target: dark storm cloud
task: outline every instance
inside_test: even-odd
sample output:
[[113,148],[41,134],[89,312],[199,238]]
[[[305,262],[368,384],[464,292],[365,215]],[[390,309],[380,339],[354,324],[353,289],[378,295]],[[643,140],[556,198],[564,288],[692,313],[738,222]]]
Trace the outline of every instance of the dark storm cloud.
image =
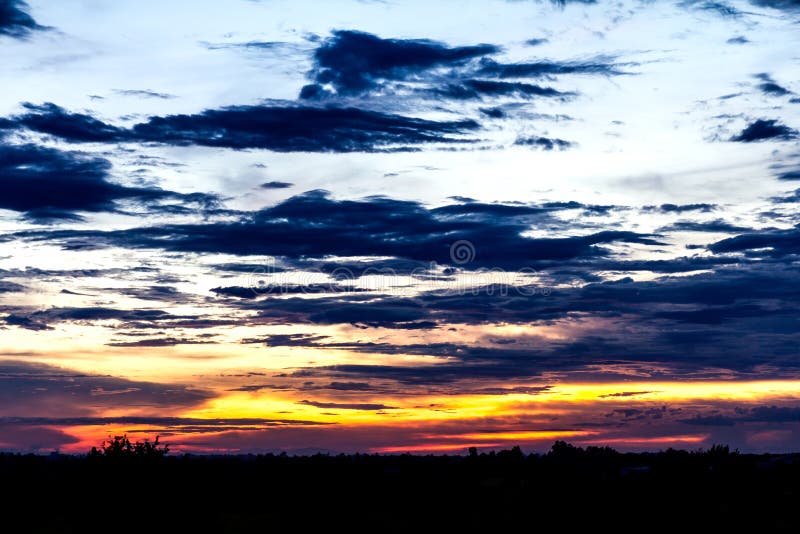
[[112,291],[138,299],[154,301],[168,301],[174,303],[187,303],[193,300],[191,296],[181,292],[174,287],[170,286],[156,285],[150,285],[152,286],[140,287],[114,288],[107,288],[106,291]]
[[55,450],[65,445],[79,442],[79,439],[61,430],[47,427],[19,425],[8,425],[4,424],[0,420],[0,448],[7,450],[29,451],[46,450]]
[[126,310],[100,307],[82,308],[68,307],[70,308],[55,308],[34,312],[31,317],[53,320],[78,321],[94,321],[115,320],[119,321],[132,320],[157,320],[175,317],[163,310],[149,309],[140,309]]
[[293,267],[302,270],[309,270],[324,273],[339,281],[350,280],[355,280],[364,276],[373,275],[385,275],[389,276],[408,275],[414,275],[426,273],[430,270],[430,262],[410,260],[399,258],[369,259],[331,260],[307,258],[299,258],[291,261]]
[[169,347],[179,345],[204,344],[210,344],[215,342],[203,339],[194,339],[170,337],[165,337],[161,338],[151,338],[125,342],[119,341],[106,344],[113,347]]
[[692,425],[707,426],[732,426],[743,423],[796,423],[800,422],[800,407],[790,406],[757,406],[748,408],[737,408],[731,414],[700,415],[687,419],[680,420],[681,422]]
[[504,379],[536,376],[538,374],[522,366],[516,365],[482,364],[468,365],[447,363],[447,364],[424,366],[402,366],[351,364],[339,365],[317,368],[312,371],[315,375],[324,375],[369,378],[376,378],[395,381],[407,385],[439,385],[471,379]]
[[581,75],[614,76],[629,74],[628,72],[621,70],[621,65],[602,59],[591,61],[545,61],[510,63],[501,63],[485,57],[481,62],[478,71],[480,75],[504,79],[509,78],[544,77],[548,76],[576,74]]
[[133,127],[129,135],[136,139],[176,145],[198,145],[237,148],[262,148],[281,152],[296,151],[321,152],[367,152],[385,149],[392,150],[391,145],[415,145],[425,143],[458,141],[450,135],[467,133],[478,128],[478,124],[470,120],[439,122],[354,108],[289,106],[239,106],[215,110],[207,110],[199,114],[155,117]]
[[[54,136],[69,142],[138,143],[155,143],[180,146],[193,145],[242,149],[264,149],[282,152],[365,152],[417,150],[421,144],[474,142],[479,139],[469,136],[481,126],[472,119],[435,121],[353,106],[353,96],[363,100],[386,93],[406,95],[392,100],[404,109],[419,109],[414,104],[421,97],[448,101],[514,99],[517,103],[534,98],[570,99],[578,94],[520,80],[526,78],[551,78],[570,74],[611,76],[624,74],[621,65],[604,58],[586,61],[568,61],[546,60],[516,63],[502,63],[488,57],[503,51],[491,43],[453,47],[430,40],[386,39],[363,32],[339,30],[320,43],[314,53],[314,67],[309,74],[314,82],[302,88],[298,102],[272,102],[205,110],[194,114],[154,116],[129,128],[106,123],[88,114],[69,112],[51,103],[39,105],[25,104],[26,112],[1,121],[1,128],[33,131]],[[555,138],[539,137],[521,140],[517,143],[548,150],[570,147],[571,143]],[[120,90],[119,94],[158,98],[172,96],[147,90]],[[323,100],[336,105],[308,105],[315,100]],[[505,113],[501,111],[487,114],[495,118],[505,118]]]
[[745,44],[750,42],[746,37],[742,36],[737,36],[731,38],[726,41],[729,44],[737,44],[735,45]]
[[600,398],[607,398],[626,397],[630,397],[644,395],[651,393],[654,393],[654,391],[627,391],[623,392],[614,393],[610,394],[600,395]]
[[734,233],[749,232],[751,228],[735,225],[720,219],[715,220],[702,222],[700,221],[678,221],[667,226],[660,228],[658,232],[695,232],[728,233]]
[[800,229],[796,227],[788,230],[769,229],[764,231],[748,233],[713,243],[708,247],[712,252],[719,253],[744,252],[757,251],[753,254],[778,257],[788,255],[800,254]]
[[577,208],[584,206],[576,203],[574,206],[561,205],[555,206],[545,204],[541,205],[535,205],[519,203],[518,204],[486,203],[478,202],[470,199],[464,202],[464,199],[456,198],[461,203],[446,205],[432,209],[431,212],[437,215],[467,217],[481,217],[496,218],[539,215],[564,209]]
[[22,0],[0,0],[0,36],[8,36],[19,39],[26,38],[32,31],[46,29],[45,27],[41,26],[30,16],[28,4]]
[[58,137],[69,142],[134,142],[186,146],[192,145],[241,149],[264,149],[282,152],[363,152],[409,150],[409,146],[427,143],[448,143],[469,141],[455,136],[478,130],[479,124],[472,120],[446,121],[440,122],[349,107],[321,107],[287,104],[240,106],[206,110],[198,114],[157,116],[128,128],[112,126],[85,114],[71,113],[51,103],[41,105],[26,104],[27,112],[13,117],[0,126],[22,128]]
[[272,181],[266,182],[261,184],[260,187],[264,189],[284,189],[293,187],[294,184],[288,182],[278,181]]
[[3,319],[5,323],[10,326],[15,326],[29,330],[35,331],[52,330],[52,327],[48,326],[48,325],[25,316],[10,314]]
[[217,271],[228,273],[241,273],[258,274],[286,272],[287,269],[273,265],[265,265],[257,263],[226,263],[222,264],[213,265],[212,268]]
[[695,9],[714,13],[723,17],[738,18],[744,15],[745,13],[726,3],[713,1],[684,0],[681,5]]
[[328,336],[308,334],[275,334],[262,337],[262,338],[242,340],[242,343],[249,344],[258,343],[262,343],[268,346],[281,346],[290,347],[295,346],[304,347],[323,339],[327,339]]
[[712,211],[718,207],[713,204],[704,203],[688,204],[679,205],[668,203],[657,206],[644,206],[641,211],[648,212],[675,213],[681,213],[694,211],[707,212]]
[[738,134],[729,139],[735,142],[753,142],[771,139],[784,140],[789,140],[797,138],[799,132],[773,119],[759,119],[746,127]]
[[205,42],[199,43],[209,50],[235,49],[256,50],[274,50],[282,48],[290,48],[296,46],[291,43],[279,41],[248,41],[244,42],[215,43]]
[[[372,310],[380,310],[388,322],[408,313],[422,314],[441,324],[549,324],[572,321],[574,317],[605,319],[610,324],[597,331],[588,331],[560,340],[503,338],[501,343],[412,342],[399,344],[380,341],[338,341],[329,337],[306,334],[267,336],[242,342],[374,354],[427,356],[442,359],[435,365],[416,366],[352,365],[302,370],[297,376],[315,376],[388,379],[417,384],[440,384],[468,379],[536,377],[548,372],[581,370],[589,366],[630,364],[651,377],[695,376],[705,369],[726,369],[743,376],[758,372],[760,377],[792,375],[800,370],[795,355],[799,338],[797,324],[800,277],[794,269],[771,265],[660,279],[638,282],[629,279],[554,289],[550,294],[524,294],[511,288],[503,294],[497,286],[455,293],[431,291],[412,299],[393,298],[362,300],[360,296],[280,300],[253,309],[295,322],[348,322],[368,325]],[[339,317],[338,309],[348,310]],[[379,326],[392,328],[391,322]]]
[[12,282],[0,280],[0,294],[5,293],[22,292],[26,291],[27,288],[23,285]]
[[796,11],[800,10],[800,0],[750,0],[752,4],[762,7],[767,7],[775,9],[785,10],[790,11]]
[[12,117],[8,122],[18,128],[23,128],[57,137],[69,142],[113,142],[125,140],[124,129],[109,125],[89,115],[80,113],[72,113],[50,102],[39,105],[28,103],[22,104],[27,112]]
[[438,212],[415,202],[376,197],[356,201],[331,199],[326,192],[313,191],[292,197],[272,207],[252,213],[237,221],[202,224],[177,224],[110,231],[82,231],[24,232],[13,235],[17,238],[27,237],[60,241],[67,247],[80,247],[87,242],[132,248],[152,248],[183,252],[217,252],[244,255],[266,255],[300,259],[327,256],[388,256],[420,261],[434,261],[445,265],[459,260],[450,249],[460,242],[472,261],[465,267],[498,266],[528,266],[538,261],[601,257],[610,252],[603,246],[618,242],[652,245],[660,244],[653,236],[627,231],[603,231],[581,236],[544,238],[530,238],[520,235],[531,227],[524,218],[504,216],[470,218]]
[[[437,326],[429,321],[430,312],[418,301],[414,299],[388,297],[384,298],[366,297],[356,294],[337,297],[321,297],[311,300],[307,298],[296,297],[284,299],[254,302],[243,301],[238,304],[244,309],[257,310],[262,322],[281,324],[288,322],[322,324],[337,324],[348,323],[361,326],[403,329],[417,329]],[[270,346],[303,346],[310,341],[315,342],[320,338],[316,336],[274,335],[261,338],[244,339],[242,343],[264,343]]]
[[119,95],[124,96],[128,96],[145,98],[168,99],[173,99],[177,97],[175,95],[147,90],[139,90],[125,89],[123,90],[115,90],[114,92]]
[[800,180],[800,169],[794,170],[783,172],[778,175],[778,179],[783,180],[791,181]]
[[783,87],[773,82],[766,82],[759,85],[759,88],[763,93],[776,96],[783,96],[788,95],[792,93]]
[[369,289],[333,284],[321,283],[319,284],[262,284],[251,287],[233,286],[212,288],[210,291],[218,295],[228,296],[245,299],[252,299],[270,295],[295,294],[333,293],[346,292],[355,293],[367,291]]
[[794,94],[784,87],[775,82],[769,74],[765,73],[761,73],[754,76],[763,82],[757,86],[763,93],[772,96],[784,96]]
[[363,411],[376,411],[380,410],[393,409],[393,407],[381,404],[367,403],[347,403],[325,402],[306,400],[302,400],[297,403],[319,408],[330,409],[360,410]]
[[[755,14],[756,13],[740,10],[730,4],[722,2],[697,0],[684,0],[680,5],[706,11],[713,12],[724,17],[737,18]],[[800,1],[796,0],[749,0],[749,3],[756,7],[769,8],[791,12],[796,12],[800,11]]]
[[[6,324],[32,330],[46,330],[51,329],[50,325],[65,322],[69,323],[88,324],[99,322],[110,322],[113,328],[153,329],[180,328],[206,328],[236,324],[236,319],[214,319],[192,315],[174,315],[162,310],[152,309],[133,309],[127,310],[94,306],[89,307],[55,307],[32,312],[21,309],[13,309],[4,319]],[[169,296],[163,299],[169,301]]]
[[24,213],[27,219],[38,221],[63,220],[81,220],[80,212],[119,211],[119,202],[125,200],[154,205],[158,200],[194,200],[201,197],[207,202],[215,202],[211,195],[185,195],[152,187],[129,187],[110,181],[111,164],[107,160],[77,152],[67,152],[52,148],[29,144],[21,145],[0,145],[0,184],[4,192],[0,199],[0,208]]
[[560,139],[555,138],[535,137],[522,137],[515,140],[514,145],[521,146],[525,146],[542,149],[548,151],[556,149],[559,150],[570,148],[575,145],[574,143]]
[[[564,7],[569,4],[577,4],[592,5],[597,3],[597,0],[548,0],[553,4],[560,7]],[[517,0],[512,0],[515,1]]]
[[525,41],[525,44],[529,46],[538,46],[546,43],[550,41],[546,38],[533,38]]
[[796,190],[784,196],[773,197],[769,199],[777,204],[800,203],[800,189],[796,189]]
[[[430,292],[413,299],[389,299],[376,305],[391,306],[401,310],[417,309],[446,322],[479,323],[507,322],[515,323],[566,318],[571,313],[591,313],[596,316],[617,317],[632,315],[641,318],[670,319],[676,322],[719,322],[719,317],[734,317],[779,316],[795,313],[796,309],[790,299],[799,293],[791,286],[797,279],[791,271],[774,275],[750,273],[736,275],[735,271],[718,277],[708,274],[689,277],[664,278],[654,282],[635,282],[627,280],[589,284],[581,288],[566,288],[555,290],[549,295],[533,294],[527,295],[508,287],[504,293],[501,288],[489,286],[457,294]],[[348,305],[347,301],[333,300],[306,303],[308,313],[314,313],[315,309]],[[349,307],[357,309],[357,301],[349,300]],[[275,307],[288,306],[292,304],[272,303]],[[323,340],[313,339],[312,343],[319,344]],[[365,315],[370,306],[363,306]],[[759,286],[770,283],[770,287]]]
[[135,381],[109,376],[80,373],[49,365],[18,361],[2,361],[0,365],[0,415],[7,417],[20,416],[36,416],[44,414],[55,416],[69,416],[90,415],[93,410],[123,405],[155,408],[164,407],[194,406],[211,397],[210,393],[177,385]]
[[479,99],[483,97],[511,96],[516,97],[556,97],[564,99],[575,95],[575,93],[562,92],[549,87],[519,82],[509,82],[490,80],[468,79],[456,84],[451,84],[443,88],[435,90],[436,94],[452,99],[460,100]]
[[43,425],[67,427],[72,426],[120,425],[143,426],[159,426],[169,430],[179,430],[183,432],[190,428],[205,428],[209,431],[219,432],[230,427],[268,427],[292,425],[328,425],[328,423],[290,419],[229,418],[212,419],[208,418],[201,419],[182,417],[165,417],[121,416],[119,417],[0,417],[0,426],[18,427],[23,426],[39,426]]
[[732,319],[739,318],[761,317],[768,316],[776,318],[780,315],[796,315],[800,309],[793,307],[789,307],[782,309],[771,309],[755,304],[742,304],[738,305],[704,307],[688,311],[663,311],[655,313],[653,317],[669,319],[678,322],[712,325],[717,324],[729,324]]
[[325,94],[322,84],[330,84],[341,95],[351,95],[370,91],[383,80],[402,80],[434,67],[458,65],[475,58],[499,52],[499,48],[493,45],[481,44],[473,46],[451,47],[439,42],[428,40],[383,39],[375,35],[363,32],[339,30],[321,44],[314,53],[314,85],[306,86],[301,92],[301,98],[318,97]]

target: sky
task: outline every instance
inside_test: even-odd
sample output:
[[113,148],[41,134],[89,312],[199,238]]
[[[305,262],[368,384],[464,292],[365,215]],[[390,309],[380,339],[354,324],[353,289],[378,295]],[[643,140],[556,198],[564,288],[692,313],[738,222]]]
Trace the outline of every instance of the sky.
[[468,448],[544,451],[556,440],[628,450],[697,449],[720,443],[751,452],[800,451],[800,2],[793,0],[690,1],[654,0],[311,1],[255,0],[210,1],[0,0],[0,450],[81,453],[119,433],[140,439],[160,436],[174,451],[204,453],[289,452],[463,453]]

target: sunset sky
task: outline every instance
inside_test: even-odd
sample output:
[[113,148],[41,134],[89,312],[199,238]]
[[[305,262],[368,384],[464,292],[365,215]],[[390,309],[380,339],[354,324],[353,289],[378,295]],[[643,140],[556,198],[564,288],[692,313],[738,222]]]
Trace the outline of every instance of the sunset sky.
[[0,450],[84,452],[114,434],[162,439],[178,452],[463,452],[468,448],[545,450],[556,440],[628,450],[694,449],[722,442],[745,451],[800,451],[800,4],[797,0],[687,1],[528,0],[386,1],[235,0],[227,1],[0,0]]

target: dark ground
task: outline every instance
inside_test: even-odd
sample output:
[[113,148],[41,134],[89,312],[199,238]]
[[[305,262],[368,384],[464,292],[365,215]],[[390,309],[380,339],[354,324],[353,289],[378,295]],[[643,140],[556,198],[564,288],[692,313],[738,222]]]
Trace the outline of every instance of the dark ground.
[[464,456],[358,455],[289,457],[269,455],[250,456],[110,455],[68,456],[0,455],[0,479],[3,487],[0,532],[271,532],[322,531],[423,532],[432,531],[536,532],[587,529],[608,531],[647,531],[673,529],[683,531],[799,531],[800,525],[800,455],[744,455],[719,447],[704,452],[668,451],[657,453],[622,454],[606,448],[578,449],[559,441],[547,455],[525,455],[516,449],[495,454]]

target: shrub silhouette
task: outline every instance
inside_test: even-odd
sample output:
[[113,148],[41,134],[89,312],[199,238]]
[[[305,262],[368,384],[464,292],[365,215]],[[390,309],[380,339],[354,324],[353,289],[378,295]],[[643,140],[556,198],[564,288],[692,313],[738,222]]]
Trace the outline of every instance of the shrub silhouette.
[[132,457],[143,458],[160,458],[168,454],[170,448],[166,445],[160,446],[158,435],[152,443],[147,439],[133,443],[129,439],[126,434],[122,436],[116,436],[102,443],[102,451],[93,446],[89,456],[93,457],[124,458]]

